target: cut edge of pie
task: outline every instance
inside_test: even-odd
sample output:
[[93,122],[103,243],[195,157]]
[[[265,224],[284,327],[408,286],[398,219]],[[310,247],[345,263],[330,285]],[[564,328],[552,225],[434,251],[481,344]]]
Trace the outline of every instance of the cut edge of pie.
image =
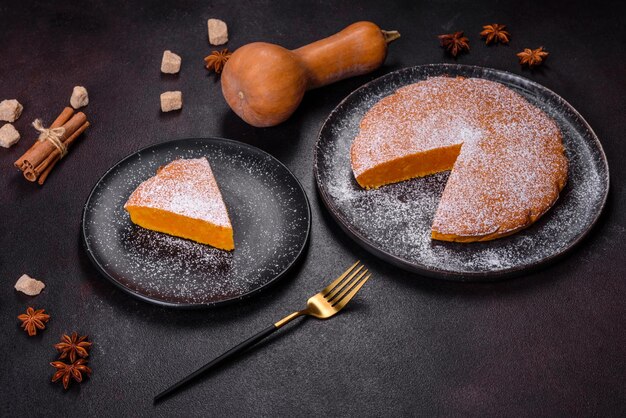
[[[387,185],[442,172],[451,170],[461,151],[462,145],[461,143],[411,154],[387,161],[365,171],[355,177],[358,184],[365,189],[375,189]],[[355,153],[354,148],[351,152]]]

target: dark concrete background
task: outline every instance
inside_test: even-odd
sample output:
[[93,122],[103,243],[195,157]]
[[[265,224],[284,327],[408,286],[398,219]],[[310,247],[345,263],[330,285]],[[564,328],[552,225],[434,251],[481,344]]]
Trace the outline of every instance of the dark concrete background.
[[[10,150],[0,149],[0,349],[3,357],[0,378],[0,416],[124,415],[129,416],[294,416],[315,415],[378,416],[384,415],[617,416],[626,414],[625,233],[626,229],[625,159],[626,28],[619,3],[550,1],[473,2],[351,1],[290,2],[180,1],[129,2],[116,0],[16,2],[0,1],[0,98],[16,98],[24,104],[24,114],[15,125],[24,138]],[[565,259],[541,271],[523,277],[490,284],[456,284],[429,279],[404,272],[368,255],[341,232],[319,202],[312,174],[313,146],[324,119],[339,101],[363,83],[395,69],[425,63],[452,62],[438,46],[436,34],[465,29],[473,49],[456,61],[511,71],[543,84],[570,102],[587,119],[602,141],[611,169],[611,191],[605,213],[591,235]],[[170,139],[214,135],[242,141],[265,149],[286,164],[302,182],[311,200],[313,216],[311,243],[303,263],[280,284],[238,305],[202,311],[179,311],[146,304],[127,295],[99,275],[90,264],[80,242],[80,218],[83,205],[94,183],[114,162],[144,146]],[[218,79],[204,71],[202,58],[212,50],[207,41],[206,20],[213,16],[228,22],[232,49],[258,39],[294,48],[329,35],[358,20],[372,20],[385,29],[398,29],[403,37],[392,45],[386,64],[378,71],[308,93],[296,114],[287,123],[272,129],[255,129],[242,122],[225,106]],[[365,261],[375,275],[348,310],[328,322],[306,320],[282,331],[237,362],[154,408],[152,396],[183,375],[292,310],[357,258]],[[87,86],[91,102],[85,111],[93,125],[41,189],[25,181],[11,165],[35,140],[30,122],[39,116],[49,123],[68,102],[73,85]],[[90,359],[93,378],[64,392],[61,386],[49,383],[55,353],[52,347],[62,333],[75,331],[89,335],[95,344]],[[53,316],[46,330],[32,339],[19,329],[16,317],[29,305],[44,308]],[[507,23],[513,37],[510,46],[484,47],[478,35],[483,23]],[[551,53],[546,65],[533,72],[521,69],[514,54],[524,47],[543,46]],[[33,299],[13,291],[13,284],[23,272],[44,280],[47,288]],[[185,104],[182,112],[160,114],[159,95],[164,90],[182,90]],[[162,50],[171,49],[183,57],[182,71],[177,77],[159,74]]]

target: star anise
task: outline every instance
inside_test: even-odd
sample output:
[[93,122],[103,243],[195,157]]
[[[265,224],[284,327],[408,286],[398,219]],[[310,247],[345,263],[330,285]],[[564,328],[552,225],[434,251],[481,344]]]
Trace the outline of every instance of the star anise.
[[45,329],[45,323],[49,322],[50,316],[44,313],[46,311],[43,309],[36,310],[33,308],[28,306],[26,313],[22,314],[17,317],[19,320],[23,322],[21,326],[23,328],[27,331],[29,336],[35,336],[37,333],[37,329],[41,330]]
[[93,343],[86,341],[88,336],[81,336],[80,339],[75,331],[71,336],[65,335],[62,336],[61,342],[54,345],[54,348],[58,350],[61,354],[58,358],[63,359],[69,356],[69,361],[74,362],[78,356],[84,358],[88,356],[88,351],[91,347]]
[[505,30],[506,26],[504,25],[494,23],[494,24],[487,25],[483,26],[483,31],[479,33],[482,37],[486,38],[485,41],[488,46],[492,42],[496,43],[509,44],[510,33]]
[[449,54],[455,57],[460,53],[469,51],[470,47],[468,38],[463,36],[463,31],[459,31],[449,34],[443,34],[438,36],[442,47],[446,49]]
[[214,50],[209,56],[204,58],[206,68],[211,71],[213,71],[217,74],[220,74],[222,71],[224,66],[232,54],[232,52],[229,52],[227,48],[226,48],[221,51]]
[[533,50],[526,48],[520,53],[516,54],[519,58],[521,65],[526,65],[531,68],[541,64],[545,60],[549,53],[542,48],[544,47],[540,47]]
[[55,382],[62,378],[62,381],[64,389],[68,389],[70,381],[70,377],[80,383],[83,379],[83,373],[90,375],[92,371],[87,365],[87,361],[81,358],[70,364],[60,361],[51,362],[50,364],[57,369],[52,378],[52,382]]

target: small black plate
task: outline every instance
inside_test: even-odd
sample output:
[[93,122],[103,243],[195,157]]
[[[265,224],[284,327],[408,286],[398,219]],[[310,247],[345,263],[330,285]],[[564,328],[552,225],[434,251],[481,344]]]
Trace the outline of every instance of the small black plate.
[[[513,74],[502,71],[466,65],[435,64],[403,69],[390,73],[359,88],[342,101],[328,117],[320,132],[315,152],[315,175],[320,196],[334,218],[349,236],[372,253],[387,261],[411,271],[438,278],[461,281],[488,281],[521,273],[540,266],[559,257],[581,241],[597,220],[605,204],[609,188],[609,174],[607,161],[600,142],[591,128],[575,109],[563,99],[543,86]],[[511,236],[492,241],[465,244],[433,241],[430,237],[430,230],[435,211],[449,173],[441,173],[392,185],[369,191],[361,189],[354,179],[350,164],[350,146],[359,129],[359,124],[364,115],[373,105],[399,88],[435,76],[460,76],[481,78],[501,83],[519,93],[554,119],[562,130],[565,149],[569,162],[569,180],[556,204],[538,221],[530,227]]]
[[[85,205],[82,223],[83,239],[90,258],[103,275],[130,294],[148,302],[174,307],[201,307],[239,300],[256,292],[283,276],[304,252],[310,232],[311,216],[308,200],[300,183],[284,165],[267,153],[244,143],[218,138],[201,138],[169,141],[145,148],[128,156],[109,169],[94,187]],[[233,252],[222,251],[209,246],[145,229],[133,224],[123,206],[133,190],[142,182],[156,173],[157,168],[177,158],[194,158],[205,157],[209,160],[225,201],[234,228],[235,248]]]

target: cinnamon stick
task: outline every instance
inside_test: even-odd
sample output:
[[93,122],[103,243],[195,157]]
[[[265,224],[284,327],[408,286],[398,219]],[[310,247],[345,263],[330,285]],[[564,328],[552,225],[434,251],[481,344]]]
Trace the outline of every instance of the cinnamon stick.
[[[47,141],[44,142],[36,141],[31,148],[14,163],[17,168],[23,171],[26,178],[30,181],[36,181],[36,175],[33,171],[52,151],[56,147]],[[62,126],[71,118],[74,113],[73,109],[67,106],[55,120],[49,128],[57,128]]]
[[[79,112],[74,115],[66,122],[62,126],[65,130],[65,131],[61,138],[61,142],[65,143],[66,139],[70,136],[87,121],[85,113]],[[51,155],[62,156],[58,148],[52,145]],[[43,163],[36,166],[39,173],[43,169],[45,169],[45,166],[42,167]]]
[[[74,131],[67,139],[63,139],[62,142],[67,149],[81,133],[82,134],[89,124],[86,120],[85,114],[81,112],[76,114],[67,122],[63,126],[66,130],[64,137],[70,132]],[[37,183],[42,186],[52,169],[61,158],[62,157],[60,151],[55,147],[51,154],[34,170],[38,178]],[[76,126],[82,122],[82,124],[77,129]]]
[[[61,139],[61,142],[65,145],[66,138],[70,136],[86,122],[86,117],[84,113],[80,112],[71,117],[71,119],[61,126],[66,130]],[[42,173],[48,166],[53,160],[61,158],[61,153],[57,147],[53,146],[53,148],[51,152],[45,160],[38,165],[32,164],[36,167],[35,170],[38,175]]]
[[61,127],[62,126],[71,118],[74,113],[74,109],[70,107],[65,107],[61,114],[57,117],[53,123],[52,122],[51,128]]
[[[64,145],[68,148],[90,125],[90,124],[87,120],[83,125],[76,130],[71,136],[64,141]],[[48,176],[58,161],[60,161],[60,154],[54,160],[50,162],[50,163],[46,169],[42,171],[37,181],[39,185],[43,185]]]
[[[25,178],[32,182],[36,181],[41,185],[45,182],[52,169],[62,157],[61,152],[50,140],[41,141],[37,140],[27,152],[13,164],[22,171]],[[59,140],[64,146],[66,150],[90,125],[84,113],[80,112],[74,114],[74,110],[67,106],[60,115],[55,120],[52,124],[49,129],[63,127],[65,132],[60,136]]]

